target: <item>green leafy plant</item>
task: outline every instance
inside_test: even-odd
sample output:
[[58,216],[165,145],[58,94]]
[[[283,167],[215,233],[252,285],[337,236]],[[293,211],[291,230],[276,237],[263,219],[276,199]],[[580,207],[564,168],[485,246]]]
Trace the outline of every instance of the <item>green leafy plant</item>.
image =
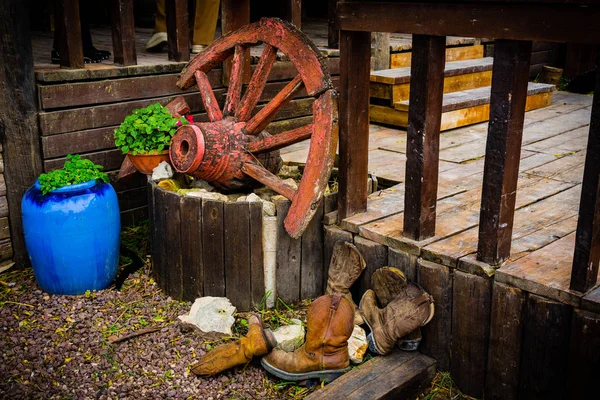
[[85,182],[92,180],[100,180],[108,184],[109,179],[107,174],[101,171],[104,167],[94,164],[91,160],[85,159],[81,159],[79,155],[68,155],[65,163],[63,169],[56,170],[46,173],[41,174],[39,178],[42,193],[46,194],[51,191],[62,187]]
[[184,117],[176,118],[171,115],[167,108],[163,107],[159,103],[155,103],[143,108],[134,110],[114,132],[115,144],[121,149],[123,153],[140,154],[159,153],[169,146],[172,137],[178,127],[189,122]]

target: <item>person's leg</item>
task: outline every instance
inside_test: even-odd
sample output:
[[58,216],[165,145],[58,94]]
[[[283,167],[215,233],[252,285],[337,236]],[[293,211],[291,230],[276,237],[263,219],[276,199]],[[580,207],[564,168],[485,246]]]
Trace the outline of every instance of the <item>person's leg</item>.
[[167,43],[166,10],[165,12],[166,7],[165,4],[166,0],[156,0],[155,28],[153,34],[146,45],[146,50],[151,51],[160,51]]
[[199,46],[205,46],[211,43],[214,39],[218,16],[219,6],[220,0],[196,0],[196,7],[194,24],[193,45],[193,53],[195,49],[202,50]]

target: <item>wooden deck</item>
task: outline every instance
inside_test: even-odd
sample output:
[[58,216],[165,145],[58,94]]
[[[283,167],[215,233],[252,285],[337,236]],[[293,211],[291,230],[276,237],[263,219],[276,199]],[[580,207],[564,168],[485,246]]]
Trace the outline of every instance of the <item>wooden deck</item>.
[[[423,259],[474,274],[488,276],[496,273],[496,280],[546,297],[578,306],[581,302],[581,294],[569,291],[569,285],[586,144],[589,130],[592,97],[561,92],[555,92],[552,106],[527,113],[525,119],[511,259],[496,271],[486,264],[476,261],[477,241],[487,124],[483,123],[442,133],[440,141],[440,177],[437,210],[436,236],[418,243],[402,236],[403,219],[406,137],[406,131],[371,125],[369,145],[369,170],[379,178],[380,183],[393,186],[369,196],[367,212],[346,219],[339,224],[344,229],[391,248],[404,251]],[[306,142],[284,150],[284,160],[291,163],[301,163],[307,152]]]

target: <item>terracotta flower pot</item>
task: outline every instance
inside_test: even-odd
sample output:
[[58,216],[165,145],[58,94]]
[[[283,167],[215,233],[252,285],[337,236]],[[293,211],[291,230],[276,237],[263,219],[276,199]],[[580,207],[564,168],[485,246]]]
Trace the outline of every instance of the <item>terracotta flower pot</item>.
[[152,174],[154,168],[159,165],[163,160],[170,163],[169,152],[168,150],[164,150],[157,154],[141,154],[133,155],[130,153],[127,154],[128,158],[139,172],[145,174]]

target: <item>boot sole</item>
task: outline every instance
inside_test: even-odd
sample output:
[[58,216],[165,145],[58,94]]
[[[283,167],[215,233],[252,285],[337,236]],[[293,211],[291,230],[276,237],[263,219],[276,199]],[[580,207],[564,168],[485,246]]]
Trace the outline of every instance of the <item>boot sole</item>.
[[273,375],[281,379],[289,381],[300,381],[312,379],[319,379],[323,382],[331,382],[350,370],[352,367],[336,370],[331,370],[311,371],[303,373],[292,373],[281,370],[272,366],[264,358],[260,360],[263,368]]

